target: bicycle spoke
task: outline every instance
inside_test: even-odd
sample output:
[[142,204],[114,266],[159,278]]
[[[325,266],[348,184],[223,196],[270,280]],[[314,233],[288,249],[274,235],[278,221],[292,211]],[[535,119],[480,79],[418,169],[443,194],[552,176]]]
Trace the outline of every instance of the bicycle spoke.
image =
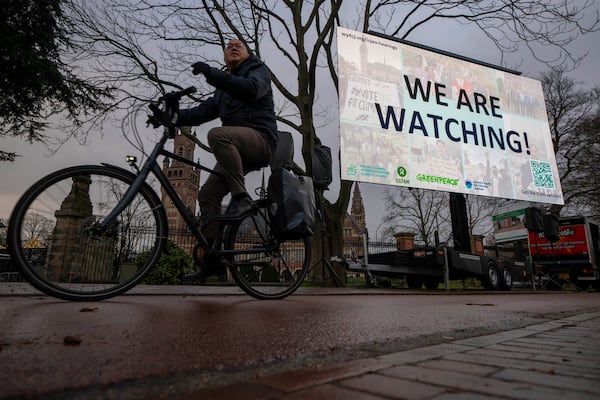
[[[240,252],[233,257],[231,268],[232,274],[239,286],[248,294],[258,299],[281,299],[293,293],[301,284],[307,272],[309,264],[310,249],[308,239],[290,240],[279,242],[273,235],[266,209],[260,209],[257,215],[248,217],[236,226],[231,228],[228,235],[226,249]],[[257,253],[243,255],[243,251],[252,251]]]
[[98,224],[113,210],[133,181],[133,176],[117,169],[103,166],[80,166],[57,171],[44,178],[30,189],[19,201],[11,217],[10,240],[13,255],[30,282],[40,290],[57,297],[72,300],[96,300],[113,296],[123,292],[137,283],[156,260],[165,240],[166,230],[166,220],[161,213],[161,203],[149,187],[143,186],[139,192],[117,217],[113,225],[104,230],[100,229]]

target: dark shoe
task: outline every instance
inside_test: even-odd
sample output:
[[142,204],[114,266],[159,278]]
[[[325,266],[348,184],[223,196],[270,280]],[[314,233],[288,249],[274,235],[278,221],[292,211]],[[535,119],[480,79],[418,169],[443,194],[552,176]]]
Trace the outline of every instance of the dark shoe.
[[202,267],[202,271],[205,276],[222,276],[226,274],[226,268],[215,255],[210,255],[205,257],[205,262]]
[[202,271],[200,271],[195,273],[181,276],[180,279],[182,283],[193,283],[195,282],[204,283],[206,279],[206,277]]
[[197,283],[204,284],[209,276],[225,276],[227,271],[225,266],[213,255],[210,256],[206,256],[202,265],[200,271],[192,274],[180,276],[181,283]]
[[213,219],[217,220],[225,220],[238,219],[253,211],[255,207],[253,200],[246,194],[236,197],[232,198],[226,212],[222,215]]
[[[194,249],[193,254],[194,265],[199,269],[199,272],[186,275],[181,275],[180,279],[182,283],[199,283],[203,284],[209,276],[218,275],[226,275],[226,269],[223,264],[220,263],[217,257],[213,254],[208,254],[204,247],[198,243]],[[212,247],[213,239],[207,238],[209,247]]]

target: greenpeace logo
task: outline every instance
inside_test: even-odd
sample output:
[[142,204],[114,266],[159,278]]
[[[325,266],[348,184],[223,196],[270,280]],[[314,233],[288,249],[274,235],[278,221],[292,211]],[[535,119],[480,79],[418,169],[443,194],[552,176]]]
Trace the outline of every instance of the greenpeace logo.
[[419,173],[416,177],[417,180],[423,182],[433,183],[446,185],[457,186],[459,181],[459,179],[455,179],[451,178],[436,176],[420,174]]

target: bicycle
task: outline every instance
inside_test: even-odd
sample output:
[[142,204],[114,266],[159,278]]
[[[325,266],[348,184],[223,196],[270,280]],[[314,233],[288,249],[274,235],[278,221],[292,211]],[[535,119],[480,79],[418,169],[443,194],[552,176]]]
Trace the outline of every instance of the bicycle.
[[[41,179],[25,192],[13,209],[8,228],[8,242],[11,255],[25,277],[34,287],[51,296],[73,301],[106,299],[123,293],[140,283],[158,261],[168,237],[168,222],[164,206],[156,192],[147,181],[153,175],[181,215],[197,242],[193,253],[195,261],[200,262],[196,256],[199,246],[205,251],[206,256],[223,264],[241,289],[255,299],[282,299],[293,293],[302,283],[310,267],[310,240],[306,237],[295,240],[281,240],[274,234],[271,223],[270,202],[263,184],[254,203],[254,210],[238,219],[214,218],[219,224],[219,236],[211,246],[202,233],[196,217],[187,209],[158,164],[157,158],[162,155],[212,173],[217,173],[200,164],[174,154],[164,149],[167,140],[174,137],[176,131],[173,123],[181,97],[193,93],[195,88],[191,87],[184,90],[173,92],[150,104],[151,111],[162,113],[164,132],[140,168],[135,157],[127,155],[127,162],[134,172],[111,164],[74,166],[56,171]],[[32,237],[31,227],[37,222],[50,223],[46,236]]]

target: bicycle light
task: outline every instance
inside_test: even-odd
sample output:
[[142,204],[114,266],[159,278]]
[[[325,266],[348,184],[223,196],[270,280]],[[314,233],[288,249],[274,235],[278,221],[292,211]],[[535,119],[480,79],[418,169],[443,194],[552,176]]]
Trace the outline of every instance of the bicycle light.
[[137,171],[135,172],[139,172],[139,169],[136,163],[137,161],[137,157],[132,155],[127,155],[125,158],[127,163],[133,168]]

